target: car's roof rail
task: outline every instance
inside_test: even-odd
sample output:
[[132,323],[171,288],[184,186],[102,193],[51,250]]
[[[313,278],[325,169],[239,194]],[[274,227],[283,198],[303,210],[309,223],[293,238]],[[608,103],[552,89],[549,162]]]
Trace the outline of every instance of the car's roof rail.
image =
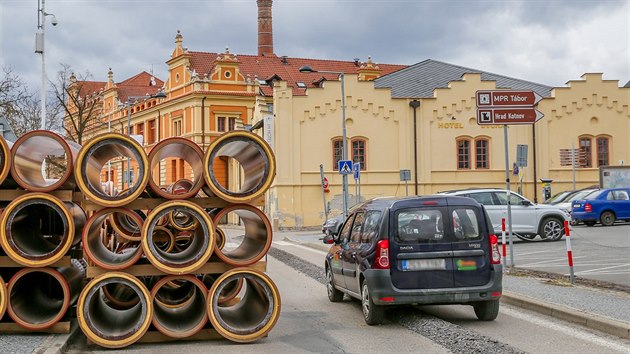
[[491,190],[501,190],[501,188],[497,187],[469,187],[471,188],[457,189],[451,190],[439,191],[436,193],[451,193],[465,191],[482,190],[486,189]]

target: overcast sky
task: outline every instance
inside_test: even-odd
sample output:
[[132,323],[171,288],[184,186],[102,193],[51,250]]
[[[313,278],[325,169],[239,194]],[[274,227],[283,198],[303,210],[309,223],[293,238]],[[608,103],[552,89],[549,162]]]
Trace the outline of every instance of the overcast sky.
[[[524,0],[520,1],[486,0],[273,0],[274,53],[279,56],[344,60],[359,58],[364,62],[370,55],[376,63],[412,64],[428,59],[433,59],[553,86],[564,86],[567,81],[579,79],[585,72],[602,72],[605,79],[618,80],[622,86],[630,79],[629,0]],[[106,81],[108,67],[112,67],[116,81],[121,81],[143,70],[153,70],[158,77],[165,79],[166,62],[174,47],[174,38],[178,29],[182,31],[185,47],[192,51],[223,52],[226,46],[235,54],[257,54],[257,9],[256,0],[45,0],[45,11],[56,15],[58,25],[53,28],[48,17],[45,33],[47,75],[52,79],[62,63],[67,63],[78,73],[90,72],[94,80]],[[12,67],[27,83],[31,90],[38,90],[41,70],[41,57],[34,53],[34,39],[37,28],[37,0],[0,0],[0,65]]]

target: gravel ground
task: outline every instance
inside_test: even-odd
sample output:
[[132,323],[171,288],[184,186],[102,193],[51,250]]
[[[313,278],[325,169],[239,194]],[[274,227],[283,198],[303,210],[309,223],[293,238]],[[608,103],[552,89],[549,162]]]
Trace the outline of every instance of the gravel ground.
[[619,289],[611,289],[601,284],[596,287],[587,287],[578,283],[572,286],[568,281],[561,278],[556,279],[550,274],[546,273],[540,277],[518,276],[507,275],[503,277],[503,286],[504,290],[527,296],[547,302],[569,306],[584,311],[598,314],[619,320],[630,322],[630,293]]
[[[391,310],[387,312],[387,319],[432,340],[455,353],[499,353],[503,354],[518,353],[524,353],[515,348],[475,332],[427,314],[415,309],[411,312],[409,307]],[[267,254],[325,285],[325,276],[323,268],[312,264],[282,250],[271,248]]]
[[0,352],[4,354],[29,354],[42,345],[51,335],[49,334],[2,334],[0,337]]

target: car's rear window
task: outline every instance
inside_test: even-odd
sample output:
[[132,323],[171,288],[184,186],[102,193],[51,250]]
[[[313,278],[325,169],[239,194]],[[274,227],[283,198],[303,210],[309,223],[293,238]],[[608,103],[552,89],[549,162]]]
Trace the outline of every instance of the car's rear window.
[[456,240],[467,240],[476,239],[480,238],[481,234],[479,228],[479,223],[476,214],[474,210],[470,208],[457,208],[452,210],[452,215],[454,234]]
[[396,241],[399,243],[419,243],[442,242],[444,238],[444,218],[442,210],[430,208],[411,208],[398,211],[395,215],[397,228]]

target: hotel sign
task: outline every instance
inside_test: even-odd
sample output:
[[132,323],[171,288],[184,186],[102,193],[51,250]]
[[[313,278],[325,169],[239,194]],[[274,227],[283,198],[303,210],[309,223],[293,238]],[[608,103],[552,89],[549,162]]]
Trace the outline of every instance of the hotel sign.
[[534,105],[538,103],[542,97],[533,91],[513,91],[498,90],[494,91],[476,91],[477,111],[477,123],[480,125],[493,125],[532,124],[543,118],[543,114],[535,109]]

